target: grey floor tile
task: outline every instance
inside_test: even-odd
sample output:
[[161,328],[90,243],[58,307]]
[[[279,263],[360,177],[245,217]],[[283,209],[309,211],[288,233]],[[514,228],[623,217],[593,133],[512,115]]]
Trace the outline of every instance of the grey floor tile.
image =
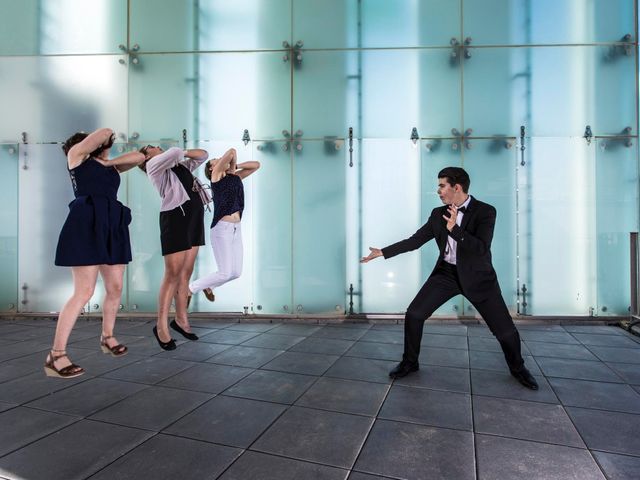
[[217,330],[200,338],[200,340],[198,341],[222,344],[233,345],[237,345],[259,335],[259,332],[244,331],[240,331],[224,329],[225,330]]
[[483,395],[497,397],[558,404],[559,401],[545,378],[540,376],[535,377],[539,385],[539,390],[534,391],[527,388],[520,384],[515,378],[508,374],[482,370],[471,370],[472,395]]
[[11,472],[17,478],[33,480],[67,480],[84,479],[103,468],[148,438],[153,433],[125,427],[86,420],[82,420],[0,459],[0,471]]
[[599,359],[593,355],[590,350],[581,345],[565,345],[556,343],[540,342],[527,341],[527,346],[534,357],[540,356],[547,357],[551,357],[571,359],[586,360],[595,361]]
[[532,331],[555,332],[566,332],[563,325],[550,323],[544,320],[540,321],[535,321],[533,322],[525,320],[524,322],[515,322],[519,330],[526,331]]
[[219,395],[199,407],[167,428],[164,432],[199,440],[243,448],[247,448],[285,411],[285,406],[272,403]]
[[309,353],[293,352],[285,352],[260,368],[267,370],[273,370],[287,372],[321,376],[339,358],[338,356]]
[[130,353],[119,357],[114,357],[98,351],[85,356],[80,357],[78,361],[88,374],[95,376],[101,375],[107,372],[118,369],[124,366],[134,363],[143,359],[144,357]]
[[34,373],[36,370],[42,372],[45,355],[40,355],[41,360],[41,364],[37,366],[26,364],[15,363],[10,361],[1,363],[0,366],[0,383],[27,375],[27,374]]
[[356,341],[350,340],[332,339],[320,337],[309,337],[290,348],[290,351],[338,355],[342,355],[349,350]]
[[604,335],[600,334],[574,333],[573,336],[578,339],[581,343],[585,345],[600,346],[619,347],[640,348],[640,344],[631,339],[619,334]]
[[51,346],[52,337],[44,340],[33,339],[7,345],[4,345],[2,349],[0,349],[0,361],[4,361],[30,355],[36,352],[41,352],[43,365],[46,355]]
[[[471,350],[469,353],[470,357],[470,369],[476,369],[496,371],[506,373],[511,373],[505,359],[503,353]],[[525,365],[533,375],[543,375],[532,356],[523,355]]]
[[364,334],[358,341],[367,342],[388,343],[402,345],[404,344],[404,333],[401,331],[397,332],[385,330],[375,330],[371,329]]
[[271,480],[300,480],[304,479],[323,480],[344,480],[349,471],[332,467],[264,454],[258,452],[246,451],[218,480],[246,480],[250,479]]
[[640,395],[629,386],[624,384],[619,384],[578,380],[554,378],[550,378],[549,381],[560,401],[566,406],[570,406],[600,409],[606,410],[640,414]]
[[[16,331],[2,332],[2,338],[17,341],[22,341],[34,339],[39,339],[45,337],[49,339],[52,339],[55,332],[54,328],[47,328],[26,326],[22,326],[22,328]],[[77,335],[82,336],[81,333]],[[76,332],[72,332],[72,334]]]
[[292,404],[315,382],[317,377],[281,372],[258,370],[248,376],[229,389],[224,392],[227,395],[266,401],[281,403]]
[[444,348],[459,349],[468,350],[468,341],[466,337],[453,335],[437,334],[424,334],[422,338],[422,348],[439,347]]
[[625,331],[617,326],[611,325],[563,325],[564,330],[571,333],[601,334],[610,335],[620,334],[621,336]]
[[[48,353],[48,351],[39,351],[31,354],[23,356],[3,362],[4,365],[8,364],[13,365],[27,366],[39,371],[43,371],[43,367]],[[72,361],[84,367],[82,360],[88,356],[93,354],[97,351],[94,349],[90,350],[78,348],[71,345],[67,347],[69,357]]]
[[395,367],[398,362],[367,359],[355,357],[340,357],[334,364],[325,374],[325,376],[382,383],[392,383],[388,375],[389,371]]
[[27,406],[44,410],[78,416],[88,416],[138,392],[149,387],[141,384],[103,378],[93,378],[86,381],[53,393],[29,403]]
[[284,352],[284,350],[278,350],[262,348],[238,346],[232,346],[221,353],[209,358],[206,362],[243,367],[258,368],[275,358]]
[[416,423],[433,426],[466,430],[472,430],[471,396],[466,394],[415,388],[394,385],[391,389],[377,418],[398,421]]
[[602,452],[594,451],[593,454],[595,458],[609,480],[637,480],[640,473],[640,457],[614,454]]
[[5,382],[0,385],[0,401],[16,404],[22,404],[57,391],[85,381],[91,378],[88,374],[69,379],[65,379],[48,377],[41,369],[31,374]]
[[229,345],[201,342],[190,342],[179,345],[175,350],[166,352],[163,358],[169,358],[190,361],[202,361],[207,359],[224,351],[230,347]]
[[389,344],[369,342],[364,342],[358,341],[347,351],[345,355],[348,356],[382,360],[395,360],[399,361],[402,357],[403,349],[403,345]]
[[372,416],[376,415],[390,387],[384,384],[324,377],[316,382],[295,404],[299,406],[349,413]]
[[488,327],[484,326],[467,326],[467,337],[483,337],[494,338],[493,334]]
[[461,368],[433,366],[434,365],[422,365],[418,371],[400,379],[394,381],[394,385],[402,385],[428,388],[436,390],[441,390],[464,393],[470,393],[470,376],[469,369]]
[[581,436],[589,449],[598,450],[614,453],[626,454],[640,456],[640,437],[638,433],[640,429],[640,415],[579,408],[575,407],[567,407],[566,410],[573,421]]
[[196,408],[203,403],[212,398],[211,394],[181,390],[156,386],[151,386],[93,415],[91,419],[148,430],[159,431]]
[[358,340],[366,334],[368,329],[356,328],[343,328],[328,326],[324,326],[319,330],[312,335],[312,337],[331,338],[335,339],[350,340]]
[[289,409],[250,447],[255,450],[342,468],[351,468],[373,422],[372,418],[304,408],[294,406]]
[[482,435],[476,435],[479,479],[484,480],[554,479],[597,480],[606,480],[588,450],[492,436]]
[[276,334],[288,335],[301,336],[305,336],[310,335],[321,329],[322,327],[317,325],[295,324],[282,324],[269,331],[269,333]]
[[475,432],[561,445],[586,448],[569,417],[561,405],[546,404],[534,402],[478,396],[473,396],[473,411]]
[[376,475],[373,475],[357,472],[352,471],[347,480],[384,480],[388,478],[390,477],[384,477]]
[[581,343],[570,333],[558,331],[539,331],[523,329],[520,332],[521,339],[527,343],[531,341],[537,342],[556,343],[567,345],[578,345]]
[[473,434],[468,432],[381,420],[377,420],[353,469],[361,472],[403,479],[429,479],[434,478],[465,480],[475,480],[474,451]]
[[636,385],[640,385],[640,367],[636,364],[629,364],[621,363],[607,362],[606,364],[611,368],[625,381],[630,384]]
[[610,382],[616,383],[621,383],[624,381],[613,370],[603,363],[599,361],[592,361],[568,359],[545,357],[537,357],[536,360],[545,376],[549,377],[553,377]]
[[16,407],[18,405],[16,404],[8,403],[4,402],[0,402],[0,412],[3,412],[11,409]]
[[228,330],[240,331],[242,332],[263,333],[272,330],[281,326],[281,323],[270,323],[257,322],[253,323],[234,323],[225,328]]
[[601,360],[607,362],[614,362],[636,364],[636,365],[640,364],[640,348],[634,348],[607,347],[599,346],[590,346],[589,349]]
[[120,480],[161,479],[177,478],[184,480],[198,480],[215,478],[219,475],[241,454],[241,450],[224,446],[210,444],[189,439],[169,436],[160,434],[150,439],[93,476],[90,480],[111,480],[115,478]]
[[[423,347],[420,357],[420,364],[450,367],[469,368],[469,351],[460,349],[454,349],[434,347]],[[402,354],[399,355],[398,360],[401,358]]]
[[[471,335],[468,339],[469,350],[473,350],[493,352],[501,353],[502,351],[501,347],[498,341],[493,336],[489,337],[477,336],[473,337]],[[521,341],[521,351],[523,355],[531,353],[525,343]]]
[[195,365],[196,363],[179,360],[169,359],[158,357],[151,357],[139,361],[116,370],[111,371],[103,375],[105,377],[128,381],[150,384],[155,384],[160,382],[167,378]]
[[464,325],[441,325],[436,322],[427,321],[424,326],[423,334],[441,334],[450,335],[467,336],[468,326]]
[[216,394],[221,392],[251,373],[254,369],[205,363],[207,364],[198,364],[173,376],[160,383],[159,385],[177,388]]
[[[0,457],[18,449],[36,440],[46,436],[71,424],[79,420],[80,418],[48,412],[22,407],[18,407],[7,411],[0,413],[0,446]],[[3,472],[0,468],[0,476]]]
[[286,350],[305,339],[306,337],[302,336],[282,335],[277,335],[269,333],[265,333],[241,343],[244,346],[267,348],[271,348],[281,350]]

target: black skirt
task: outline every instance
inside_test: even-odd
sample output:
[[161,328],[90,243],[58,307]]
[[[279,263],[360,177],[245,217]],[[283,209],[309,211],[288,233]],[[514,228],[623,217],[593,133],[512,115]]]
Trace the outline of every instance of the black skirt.
[[204,225],[204,207],[199,198],[186,201],[180,206],[168,211],[160,212],[160,225],[162,254],[163,256],[182,251],[188,250],[195,246],[201,246],[205,244]]

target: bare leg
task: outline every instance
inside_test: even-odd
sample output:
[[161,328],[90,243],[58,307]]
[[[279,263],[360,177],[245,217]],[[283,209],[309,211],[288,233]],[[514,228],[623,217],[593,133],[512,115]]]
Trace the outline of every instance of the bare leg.
[[182,251],[170,254],[164,256],[165,268],[164,274],[160,288],[158,302],[158,315],[157,324],[158,336],[162,342],[168,342],[172,339],[168,328],[168,315],[172,298],[176,293],[180,279],[180,275],[189,251]]
[[188,320],[187,307],[187,297],[190,293],[189,288],[189,280],[192,274],[199,247],[195,246],[185,253],[187,254],[180,276],[180,280],[176,294],[174,298],[176,307],[176,321],[181,328],[188,332],[191,331]]
[[[71,267],[74,287],[74,291],[72,295],[63,307],[58,318],[55,335],[53,343],[53,349],[58,353],[66,351],[67,343],[73,327],[82,309],[90,299],[94,292],[99,266],[80,266],[76,267]],[[66,356],[54,362],[54,366],[58,369],[64,368],[72,363]]]
[[[116,317],[121,301],[123,282],[123,277],[125,269],[125,265],[101,265],[100,271],[105,287],[105,296],[103,302],[102,336],[105,337],[113,336]],[[106,342],[109,347],[113,347],[119,344],[115,338],[109,338]]]

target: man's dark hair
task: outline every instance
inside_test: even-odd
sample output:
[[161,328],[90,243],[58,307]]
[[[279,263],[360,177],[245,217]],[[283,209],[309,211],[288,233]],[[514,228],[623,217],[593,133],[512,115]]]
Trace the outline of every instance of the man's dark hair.
[[464,193],[468,193],[468,190],[471,182],[468,174],[463,168],[457,167],[447,167],[438,172],[438,178],[445,178],[447,182],[453,187],[458,183],[462,188]]

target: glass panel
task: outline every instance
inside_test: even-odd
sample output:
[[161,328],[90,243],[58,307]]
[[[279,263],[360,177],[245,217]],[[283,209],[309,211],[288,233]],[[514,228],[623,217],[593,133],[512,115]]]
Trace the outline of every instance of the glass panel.
[[629,314],[630,297],[629,232],[638,232],[638,195],[637,138],[610,138],[598,139],[596,153],[596,213],[598,304],[599,315],[625,315]]
[[[251,308],[253,295],[252,288],[254,272],[253,271],[254,261],[252,237],[254,237],[253,188],[254,181],[263,172],[260,170],[244,180],[245,209],[243,213],[241,226],[243,245],[243,269],[240,277],[220,287],[215,290],[215,302],[210,303],[202,293],[193,297],[190,310],[202,312],[243,312],[244,307]],[[200,248],[191,281],[217,271],[217,266],[211,244],[210,227],[213,216],[214,204],[211,204],[211,212],[205,212],[205,233],[206,245]],[[201,142],[198,147],[208,151],[210,158],[218,158],[229,148],[235,148],[238,154],[238,163],[253,160],[253,148],[251,144],[245,146],[241,141],[234,144],[219,142]],[[200,167],[195,173],[205,186],[210,184],[205,175],[204,167]]]
[[[468,142],[471,148],[464,148],[464,167],[468,172],[471,179],[470,193],[479,200],[490,204],[497,209],[497,218],[491,248],[493,265],[496,271],[504,300],[511,311],[515,313],[517,298],[515,228],[516,216],[516,154],[515,139],[502,138],[493,140],[472,140]],[[473,313],[473,307],[467,303],[467,311]]]
[[[186,2],[171,0],[129,0],[129,16],[130,27],[129,35],[131,47],[138,45],[141,52],[173,52],[192,51],[196,50],[199,36],[199,28],[195,10],[196,2]],[[204,29],[208,28],[205,24]]]
[[[417,147],[408,140],[370,140],[362,140],[362,181],[360,186],[362,198],[361,231],[361,250],[364,256],[369,253],[369,247],[383,248],[410,236],[423,224],[422,211],[419,200],[421,195],[420,156]],[[403,313],[425,280],[420,264],[420,251],[414,251],[386,260],[381,258],[360,266],[362,278],[362,311],[372,313]],[[422,248],[435,248],[430,245]]]
[[294,70],[294,130],[302,129],[306,138],[323,138],[327,136],[345,136],[349,126],[354,128],[354,135],[364,138],[409,138],[413,127],[417,127],[420,135],[451,135],[451,128],[460,128],[460,74],[458,68],[451,68],[449,50],[404,50],[400,51],[330,52],[304,52],[301,66]]
[[200,28],[199,43],[196,47],[199,51],[208,50],[244,50],[267,49],[281,49],[283,41],[291,42],[291,0],[235,0],[231,3],[227,0],[199,0],[198,5],[198,11]]
[[518,163],[519,201],[519,258],[520,286],[525,285],[527,289],[527,314],[542,315],[588,315],[596,305],[596,272],[595,209],[595,142],[588,146],[582,138],[527,138],[526,163],[524,167]]
[[154,139],[181,139],[183,129],[187,129],[190,137],[194,134],[194,127],[197,123],[194,110],[199,84],[199,77],[195,55],[183,54],[185,55],[139,55],[137,65],[131,65],[129,82],[130,90],[129,112],[130,118],[130,135],[138,141],[145,144]]
[[362,1],[326,0],[320,2],[312,0],[295,0],[293,6],[293,41],[303,40],[305,48],[350,48],[411,47],[437,45],[448,45],[451,37],[457,37],[460,29],[459,15],[461,3],[448,0],[426,0],[416,1],[394,0],[366,0]]
[[[0,141],[17,141],[22,131],[27,132],[28,142],[48,142],[64,140],[77,131],[91,131],[107,125],[123,135],[127,128],[127,67],[118,63],[120,56],[98,56],[86,57],[70,56],[66,57],[6,57],[2,59],[2,74],[0,78],[0,102],[6,112],[11,112],[11,122],[0,122]],[[71,75],[70,72],[84,72],[84,75]]]
[[595,133],[620,133],[625,127],[635,125],[635,56],[618,55],[609,59],[609,50],[604,47],[554,47],[547,48],[471,49],[471,58],[464,62],[464,106],[465,128],[472,128],[474,135],[484,136],[503,135],[517,135],[520,125],[526,125],[528,134],[535,136],[583,136],[586,125],[590,125]]
[[330,140],[299,143],[301,150],[294,149],[293,196],[294,200],[293,219],[293,302],[296,307],[296,312],[307,313],[323,313],[344,314],[344,298],[346,289],[345,254],[345,167],[344,140]]
[[[450,166],[462,166],[460,142],[454,139],[425,139],[420,142],[421,168],[421,216],[423,225],[427,220],[433,209],[443,205],[437,194],[438,174],[443,168]],[[433,270],[439,257],[439,250],[435,239],[420,249],[422,272],[422,281],[425,282]],[[438,316],[458,316],[466,314],[473,315],[473,312],[463,312],[464,300],[462,296],[458,296],[451,299],[440,307],[433,315]],[[414,296],[417,292],[419,287],[415,289]]]
[[16,311],[18,307],[18,208],[18,145],[0,145],[0,202],[4,207],[0,212],[0,270],[2,274],[0,278],[0,311]]
[[254,313],[292,313],[292,174],[290,144],[282,142],[254,142],[254,159],[260,162],[262,167],[253,180],[253,202],[250,207],[253,212],[254,232],[250,239],[246,237],[248,243],[253,241],[254,263]]
[[0,37],[0,55],[72,54],[103,53],[119,53],[118,45],[126,43],[127,7],[127,0],[96,0],[89,2],[82,0],[58,0],[54,1],[28,0],[15,1],[11,0],[0,0],[0,10],[7,21],[3,22]]
[[[120,193],[127,192],[127,206],[132,210],[132,221],[130,225],[131,246],[133,259],[127,268],[128,294],[128,309],[133,311],[150,312],[156,312],[159,289],[164,272],[164,262],[161,251],[159,220],[159,214],[161,201],[158,193],[151,183],[146,174],[138,169],[132,169],[126,176],[126,186],[121,186]],[[160,146],[165,149],[178,145],[170,142],[149,141],[149,143]],[[137,149],[142,145],[137,144],[131,147]]]
[[[283,61],[281,53],[252,53],[203,54],[198,56],[199,72],[220,72],[219,74],[207,75],[203,74],[199,79],[198,106],[198,117],[199,139],[227,139],[231,141],[241,140],[244,129],[248,129],[252,139],[269,139],[282,138],[282,130],[290,130],[291,80],[290,63]],[[164,90],[159,86],[158,95],[164,95]],[[142,78],[141,85],[146,85]],[[243,72],[238,74],[232,72]]]
[[515,2],[511,0],[463,0],[464,37],[471,37],[474,44],[488,45],[594,43],[599,42],[617,42],[626,34],[635,34],[635,12],[633,0],[567,0],[559,2],[554,0],[541,0],[521,2]]
[[59,235],[68,213],[68,204],[75,198],[66,165],[66,158],[58,145],[20,145],[18,178],[19,182],[18,221],[19,240],[18,261],[18,285],[23,289],[20,293],[21,300],[27,302],[20,305],[20,312],[58,312],[73,292],[71,269],[67,267],[56,267],[54,263],[56,247]]

